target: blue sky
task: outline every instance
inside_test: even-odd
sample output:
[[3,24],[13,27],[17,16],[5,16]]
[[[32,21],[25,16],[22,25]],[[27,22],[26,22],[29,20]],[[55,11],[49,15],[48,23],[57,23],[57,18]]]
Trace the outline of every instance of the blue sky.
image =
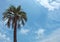
[[5,10],[11,5],[12,5],[16,6],[21,5],[23,10],[27,13],[27,16],[28,20],[24,27],[22,27],[20,31],[19,29],[17,32],[17,41],[20,42],[59,42],[60,40],[60,0],[0,0],[0,17],[1,15],[0,20],[0,42],[13,42],[13,29],[11,28],[9,29],[5,24],[7,23],[2,20],[2,15]]

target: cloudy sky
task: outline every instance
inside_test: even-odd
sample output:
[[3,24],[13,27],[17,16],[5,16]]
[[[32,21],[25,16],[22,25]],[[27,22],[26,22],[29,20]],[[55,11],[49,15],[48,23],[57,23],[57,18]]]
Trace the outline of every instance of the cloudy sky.
[[11,27],[10,29],[4,24],[6,24],[6,20],[5,23],[2,19],[2,15],[5,10],[11,5],[12,5],[16,6],[21,5],[22,9],[27,13],[27,16],[28,20],[24,27],[23,27],[19,30],[17,32],[17,41],[20,42],[59,42],[60,40],[60,0],[0,0],[0,17],[1,15],[0,20],[0,42],[13,42],[13,30]]

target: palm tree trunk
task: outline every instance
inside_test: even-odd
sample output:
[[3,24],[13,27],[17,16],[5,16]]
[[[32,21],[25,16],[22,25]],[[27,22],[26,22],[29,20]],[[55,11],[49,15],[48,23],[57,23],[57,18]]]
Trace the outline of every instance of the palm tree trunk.
[[16,26],[17,24],[15,22],[14,31],[14,42],[17,42],[17,31]]

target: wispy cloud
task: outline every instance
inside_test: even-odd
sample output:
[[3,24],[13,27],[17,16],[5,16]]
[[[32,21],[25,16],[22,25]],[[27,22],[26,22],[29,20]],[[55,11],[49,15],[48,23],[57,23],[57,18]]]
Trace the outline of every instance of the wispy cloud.
[[48,14],[48,18],[52,20],[59,21],[60,21],[60,9],[56,10],[52,12],[49,12]]
[[44,38],[42,39],[44,40],[40,40],[40,39],[36,41],[38,42],[60,42],[60,28],[56,30],[51,33],[48,37]]
[[49,11],[53,10],[52,11],[56,9],[59,9],[60,5],[60,2],[57,0],[56,1],[50,0],[36,0],[37,2],[38,3],[46,8],[48,8]]
[[45,30],[46,29],[37,29],[39,30],[35,31],[36,35],[36,39],[42,38],[44,34]]
[[27,32],[30,32],[30,30],[28,29],[22,29],[21,28],[20,33],[25,35],[29,33]]
[[11,42],[10,38],[8,37],[7,36],[7,35],[0,32],[0,42]]
[[51,29],[54,28],[60,27],[60,9],[56,10],[48,12],[48,14],[47,23],[45,24],[47,24],[46,27]]

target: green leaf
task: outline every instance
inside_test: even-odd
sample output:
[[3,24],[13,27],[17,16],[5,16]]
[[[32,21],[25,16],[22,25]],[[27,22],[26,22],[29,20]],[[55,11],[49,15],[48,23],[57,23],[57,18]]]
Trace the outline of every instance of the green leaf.
[[17,8],[17,12],[19,12],[21,10],[21,6],[18,6]]

